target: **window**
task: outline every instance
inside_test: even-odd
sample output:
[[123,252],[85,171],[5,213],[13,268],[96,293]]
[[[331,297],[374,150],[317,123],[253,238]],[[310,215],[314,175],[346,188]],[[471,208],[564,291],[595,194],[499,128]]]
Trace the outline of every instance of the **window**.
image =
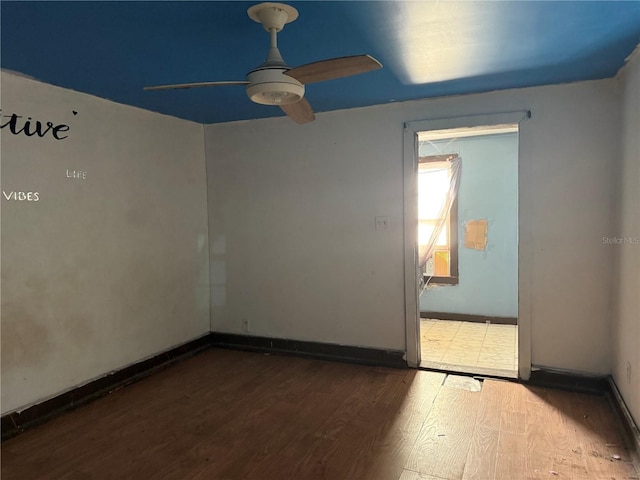
[[[450,209],[447,209],[447,197],[451,195],[452,177],[453,172],[451,161],[458,158],[456,154],[419,157],[418,176],[418,241],[421,261],[428,254],[423,271],[426,283],[458,284],[458,258],[457,195],[455,195]],[[431,238],[438,229],[441,230],[435,239]],[[430,248],[430,241],[436,242]]]

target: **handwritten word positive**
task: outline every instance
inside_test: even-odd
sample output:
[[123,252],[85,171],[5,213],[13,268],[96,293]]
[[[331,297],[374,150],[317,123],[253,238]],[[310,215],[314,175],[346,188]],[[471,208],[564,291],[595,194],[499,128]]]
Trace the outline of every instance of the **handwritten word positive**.
[[[29,137],[36,135],[41,138],[50,133],[53,138],[57,140],[63,140],[69,137],[63,133],[70,131],[70,126],[65,124],[60,124],[56,125],[50,121],[42,122],[38,120],[34,120],[30,117],[25,117],[14,113],[9,116],[3,114],[0,108],[0,129],[8,127],[10,132],[15,135],[23,134]],[[77,115],[77,111],[73,111],[73,115]]]

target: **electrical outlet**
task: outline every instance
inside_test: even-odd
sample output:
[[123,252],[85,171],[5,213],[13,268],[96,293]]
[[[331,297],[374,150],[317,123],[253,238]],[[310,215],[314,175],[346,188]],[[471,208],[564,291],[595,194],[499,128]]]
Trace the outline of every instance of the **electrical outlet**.
[[627,362],[626,375],[627,379],[627,383],[630,384],[631,382],[631,363],[629,362]]
[[247,332],[249,332],[249,320],[247,319],[243,319],[242,324],[242,331],[246,333]]

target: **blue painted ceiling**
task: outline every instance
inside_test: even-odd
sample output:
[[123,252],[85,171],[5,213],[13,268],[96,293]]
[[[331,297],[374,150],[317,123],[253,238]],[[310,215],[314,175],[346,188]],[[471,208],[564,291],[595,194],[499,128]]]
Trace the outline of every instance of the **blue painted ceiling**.
[[[287,25],[277,38],[284,60],[292,66],[335,57],[369,53],[385,66],[375,72],[308,85],[306,95],[316,112],[320,112],[415,99],[613,77],[640,40],[640,1],[412,1],[317,1],[287,2],[299,10],[299,19]],[[204,124],[284,115],[278,107],[253,104],[241,86],[143,92],[142,87],[148,85],[225,80],[244,80],[246,73],[264,60],[269,44],[268,34],[245,14],[248,7],[258,2],[228,1],[151,1],[131,2],[1,1],[1,67],[52,84]]]

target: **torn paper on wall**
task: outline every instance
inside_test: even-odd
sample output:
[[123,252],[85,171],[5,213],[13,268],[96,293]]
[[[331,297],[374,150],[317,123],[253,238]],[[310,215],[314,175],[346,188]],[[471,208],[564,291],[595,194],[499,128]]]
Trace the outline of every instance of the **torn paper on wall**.
[[464,244],[466,248],[478,250],[486,250],[487,241],[488,221],[486,220],[471,220],[466,223],[465,232],[465,240]]

